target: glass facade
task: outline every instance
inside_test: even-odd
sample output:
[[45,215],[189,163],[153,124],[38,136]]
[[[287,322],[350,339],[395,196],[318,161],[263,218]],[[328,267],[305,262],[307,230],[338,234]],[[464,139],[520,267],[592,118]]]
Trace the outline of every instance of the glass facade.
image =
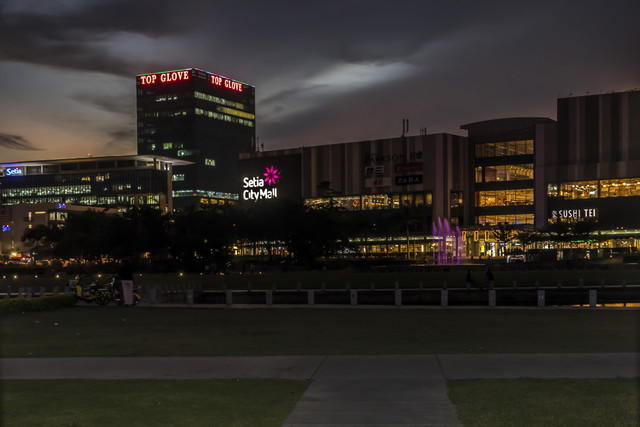
[[561,198],[566,200],[581,199],[592,199],[616,197],[640,197],[640,178],[627,178],[625,179],[618,179],[581,181],[561,183],[551,183],[547,185],[547,196],[554,198]]
[[534,191],[531,187],[526,189],[506,190],[498,190],[476,191],[475,204],[476,207],[498,206],[513,206],[534,205]]
[[[255,152],[255,87],[196,68],[188,69],[141,75],[137,76],[137,94],[138,154],[152,154],[162,148],[162,156],[184,159],[194,163],[174,167],[174,174],[180,178],[174,181],[173,192],[175,207],[180,209],[201,204],[200,199],[208,199],[207,192],[234,193],[237,189],[235,184],[238,180],[237,160],[240,153]],[[178,81],[167,76],[181,76]]]
[[476,220],[475,223],[479,225],[497,225],[501,223],[514,224],[534,224],[534,214],[507,214],[505,215],[484,215],[476,216]]
[[[36,166],[24,166],[25,174],[18,176],[0,176],[0,201],[2,205],[9,205],[43,203],[65,203],[77,205],[108,207],[144,205],[164,209],[171,205],[169,176],[171,169],[170,163],[165,160],[140,158],[117,157],[108,159],[53,162]],[[14,166],[0,165],[0,172],[9,169]]]
[[534,142],[531,138],[526,140],[521,140],[497,142],[480,143],[475,145],[475,158],[514,156],[534,154]]
[[393,194],[361,195],[333,197],[309,198],[304,201],[304,205],[312,208],[317,207],[331,206],[340,208],[349,211],[384,210],[387,209],[399,209],[406,206],[411,207],[432,206],[432,192],[413,192],[415,193]]
[[534,139],[512,139],[512,140],[487,142],[486,139],[475,143],[474,154],[475,154],[474,175],[475,188],[473,202],[476,209],[483,209],[474,213],[475,224],[482,225],[496,225],[500,223],[519,224],[534,224],[534,213],[523,213],[522,206],[533,212],[535,202],[534,193]]
[[495,165],[485,166],[476,166],[475,171],[475,183],[503,181],[511,181],[534,180],[534,167],[533,163],[525,163],[523,164]]

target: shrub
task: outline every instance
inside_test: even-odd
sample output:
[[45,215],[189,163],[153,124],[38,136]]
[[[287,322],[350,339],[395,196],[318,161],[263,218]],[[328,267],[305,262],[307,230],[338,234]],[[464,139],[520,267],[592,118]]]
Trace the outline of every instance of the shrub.
[[48,296],[29,298],[8,298],[8,297],[0,299],[0,314],[30,311],[40,311],[73,306],[75,303],[75,297],[69,294],[62,294],[60,295]]

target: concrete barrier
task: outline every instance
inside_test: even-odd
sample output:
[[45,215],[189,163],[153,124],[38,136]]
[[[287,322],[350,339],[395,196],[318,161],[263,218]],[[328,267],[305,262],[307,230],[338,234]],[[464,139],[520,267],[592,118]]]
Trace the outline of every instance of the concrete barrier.
[[444,289],[443,289],[439,292],[441,292],[441,307],[448,307],[448,298],[449,294],[448,290]]
[[545,307],[546,303],[545,298],[545,290],[538,290],[537,293],[537,306],[540,307]]

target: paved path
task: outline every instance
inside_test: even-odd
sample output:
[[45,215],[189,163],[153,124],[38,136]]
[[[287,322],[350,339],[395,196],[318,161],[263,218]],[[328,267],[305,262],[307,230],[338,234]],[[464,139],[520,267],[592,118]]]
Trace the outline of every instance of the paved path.
[[285,426],[339,426],[352,425],[385,426],[460,426],[453,406],[447,396],[446,379],[479,378],[511,378],[524,377],[547,378],[595,378],[640,377],[640,353],[613,353],[589,354],[483,354],[356,356],[275,356],[253,357],[146,357],[124,358],[56,358],[0,359],[0,371],[2,379],[45,379],[68,378],[120,379],[129,378],[266,378],[309,379],[313,381],[285,422]]

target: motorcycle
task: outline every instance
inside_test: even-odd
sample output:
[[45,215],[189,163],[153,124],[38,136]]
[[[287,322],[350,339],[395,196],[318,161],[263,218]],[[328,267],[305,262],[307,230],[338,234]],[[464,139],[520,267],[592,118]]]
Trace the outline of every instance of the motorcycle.
[[109,303],[110,298],[104,289],[100,289],[95,281],[92,282],[87,289],[82,288],[78,279],[75,280],[75,285],[71,292],[74,297],[75,295],[76,301],[83,301],[89,303],[95,302],[99,305],[105,305]]

